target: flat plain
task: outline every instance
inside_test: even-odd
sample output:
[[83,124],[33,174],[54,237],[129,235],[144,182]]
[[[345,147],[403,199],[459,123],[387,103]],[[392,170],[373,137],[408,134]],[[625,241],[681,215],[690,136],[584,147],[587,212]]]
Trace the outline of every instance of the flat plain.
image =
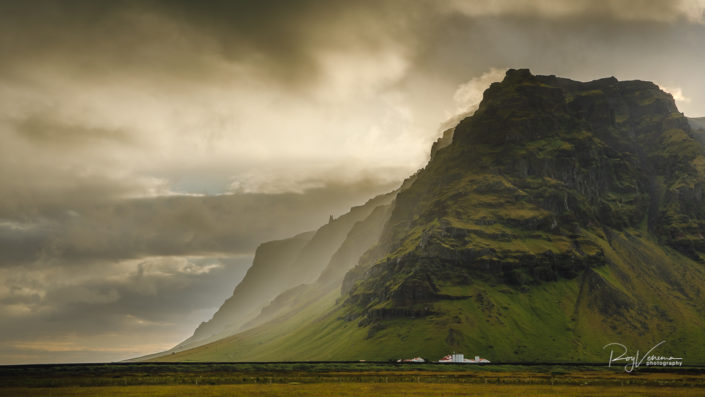
[[347,396],[370,395],[405,396],[520,396],[621,396],[627,393],[646,396],[678,395],[683,396],[705,396],[705,368],[694,367],[673,369],[653,368],[640,368],[631,373],[624,372],[622,368],[609,368],[605,365],[490,365],[477,366],[444,364],[351,363],[175,363],[123,364],[110,364],[2,366],[0,370],[0,396],[254,396]]

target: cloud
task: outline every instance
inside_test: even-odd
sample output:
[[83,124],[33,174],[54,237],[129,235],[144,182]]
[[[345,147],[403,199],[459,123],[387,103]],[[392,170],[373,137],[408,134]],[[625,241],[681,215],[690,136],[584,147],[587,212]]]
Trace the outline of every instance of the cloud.
[[680,87],[672,87],[660,86],[661,89],[671,94],[676,102],[678,104],[682,103],[686,104],[691,102],[691,98],[687,97],[683,94],[683,89]]
[[110,201],[83,205],[67,202],[57,204],[67,209],[63,212],[44,212],[39,219],[18,217],[0,222],[0,247],[4,253],[0,261],[0,266],[19,266],[36,262],[49,263],[53,260],[66,260],[78,265],[95,260],[136,258],[155,255],[249,254],[262,242],[276,238],[284,238],[323,225],[330,214],[338,215],[376,195],[394,188],[395,184],[378,184],[374,182],[363,182],[347,185],[328,184],[296,193],[278,193],[274,194],[252,193],[230,194],[215,196],[180,196]]
[[447,112],[448,120],[441,125],[443,130],[454,127],[459,121],[473,113],[477,108],[482,100],[484,92],[490,85],[491,83],[501,81],[506,73],[506,69],[489,68],[490,70],[459,85],[452,97],[456,108]]
[[558,0],[539,0],[535,1],[515,0],[483,0],[471,2],[458,0],[449,2],[451,9],[470,16],[496,16],[517,15],[556,19],[577,17],[598,18],[607,18],[626,21],[641,21],[674,22],[683,19],[692,22],[701,23],[705,22],[704,16],[705,4],[702,0],[630,0],[608,1],[575,0],[569,2]]
[[463,113],[467,112],[478,106],[482,99],[484,91],[488,88],[491,83],[501,81],[506,73],[506,69],[500,69],[492,68],[487,72],[482,74],[481,76],[473,78],[467,82],[460,85],[454,94],[453,97],[456,107],[455,111]]
[[[368,174],[381,167],[394,171],[387,178],[399,180],[423,165],[431,137],[426,128],[434,122],[389,126],[373,140],[363,139],[379,126],[379,114],[395,114],[398,105],[386,101],[407,73],[410,57],[409,40],[412,16],[399,5],[385,3],[372,9],[359,2],[270,2],[263,6],[244,2],[215,2],[205,6],[190,2],[117,2],[99,7],[92,2],[72,1],[66,3],[4,4],[0,18],[0,53],[5,60],[0,85],[0,132],[4,146],[0,166],[10,175],[0,175],[0,183],[19,200],[43,201],[42,197],[72,194],[81,190],[104,198],[174,193],[223,193],[237,180],[273,178],[282,181],[290,180],[293,167],[296,180],[330,180],[330,170],[360,168],[361,162],[370,164]],[[210,179],[204,191],[192,186],[193,174]],[[267,187],[266,193],[291,188],[286,186]],[[397,155],[400,144],[406,156]]]
[[[89,1],[70,1],[60,4],[50,1],[42,1],[31,5],[19,3],[2,5],[3,17],[2,31],[7,40],[1,49],[8,61],[4,67],[16,73],[23,63],[38,67],[41,61],[66,68],[87,78],[100,80],[139,73],[155,78],[158,84],[180,80],[184,83],[217,79],[224,75],[254,77],[260,80],[276,80],[278,84],[307,89],[309,84],[330,78],[336,80],[341,77],[328,71],[328,67],[339,68],[349,61],[369,59],[368,65],[376,66],[375,55],[384,57],[390,54],[390,46],[409,33],[408,21],[414,17],[402,3],[363,1],[352,3],[340,0],[322,2],[314,1],[279,1],[241,2],[216,1],[203,4],[186,1],[117,1],[107,5],[98,5]],[[389,73],[383,68],[368,67],[366,74]],[[431,8],[420,1],[414,8]]]
[[[166,348],[181,341],[198,323],[214,313],[217,308],[232,292],[233,285],[242,278],[251,260],[250,256],[227,257],[151,257],[113,262],[97,261],[91,267],[78,270],[68,266],[55,266],[50,269],[29,269],[20,275],[10,269],[0,269],[0,313],[4,320],[0,326],[0,354],[3,358],[3,363],[73,361],[120,360]],[[140,333],[140,340],[135,342],[134,333]]]
[[94,150],[96,144],[100,144],[102,140],[108,140],[123,143],[130,143],[131,139],[124,131],[106,128],[100,126],[90,127],[77,123],[69,123],[63,120],[55,120],[49,119],[44,115],[35,114],[16,122],[15,129],[19,135],[35,144],[58,145],[90,145]]

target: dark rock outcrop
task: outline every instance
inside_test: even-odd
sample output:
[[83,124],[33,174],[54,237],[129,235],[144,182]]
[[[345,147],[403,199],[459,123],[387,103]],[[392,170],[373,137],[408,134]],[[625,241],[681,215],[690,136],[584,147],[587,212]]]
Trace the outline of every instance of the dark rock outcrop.
[[398,310],[414,310],[419,306],[441,298],[435,285],[461,285],[477,280],[504,284],[515,288],[577,277],[605,264],[605,256],[596,239],[602,239],[604,228],[623,230],[644,225],[663,243],[697,260],[705,259],[705,149],[697,140],[687,119],[677,109],[672,97],[653,83],[640,81],[621,82],[612,77],[585,83],[549,76],[534,76],[527,69],[509,70],[501,83],[493,83],[486,91],[478,110],[454,127],[452,142],[442,150],[434,150],[430,163],[416,175],[414,182],[397,196],[394,209],[374,254],[369,254],[344,279],[343,288],[349,307],[364,316],[381,307]]

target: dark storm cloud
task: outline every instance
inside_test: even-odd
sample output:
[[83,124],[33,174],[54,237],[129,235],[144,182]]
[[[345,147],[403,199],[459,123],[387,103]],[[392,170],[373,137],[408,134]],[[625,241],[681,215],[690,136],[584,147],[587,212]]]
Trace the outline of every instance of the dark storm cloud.
[[[425,73],[431,73],[436,67],[457,75],[469,74],[478,75],[487,69],[486,64],[538,65],[547,72],[553,69],[563,69],[567,72],[578,70],[587,76],[589,72],[597,77],[595,70],[613,70],[617,66],[619,73],[627,70],[626,60],[637,56],[648,61],[639,65],[651,68],[682,63],[684,68],[691,67],[705,45],[702,41],[693,39],[703,35],[704,26],[700,25],[672,25],[650,21],[625,21],[598,19],[574,15],[562,18],[547,18],[540,21],[526,16],[471,16],[458,15],[448,20],[444,30],[444,45],[431,48],[419,58],[417,64],[426,67]],[[633,67],[633,74],[637,74],[644,69]],[[483,54],[482,60],[470,55]],[[454,63],[447,60],[456,59]]]
[[[206,197],[162,197],[150,199],[136,199],[74,208],[58,214],[45,214],[40,221],[6,221],[0,224],[0,248],[4,254],[0,258],[0,266],[16,266],[38,261],[62,260],[77,265],[98,260],[136,258],[147,256],[230,254],[249,254],[263,241],[276,238],[282,238],[323,225],[330,214],[340,214],[353,204],[360,204],[373,195],[394,187],[362,182],[351,185],[334,185],[308,190],[303,193],[259,194],[235,194]],[[69,209],[72,203],[64,203]]]
[[[467,15],[514,16],[525,16],[535,18],[563,18],[575,16],[603,20],[645,20],[671,22],[681,19],[686,19],[693,6],[697,6],[697,1],[645,0],[622,0],[610,1],[576,0],[569,1],[555,0],[528,1],[522,0],[493,0],[461,1],[449,1],[453,9]],[[700,14],[693,17],[699,18]]]
[[34,143],[41,144],[66,146],[77,145],[92,145],[104,140],[122,143],[129,143],[133,140],[125,131],[100,127],[90,127],[75,123],[71,123],[56,117],[48,116],[45,114],[34,114],[15,122],[15,130],[24,138]]
[[[216,60],[235,65],[254,66],[246,71],[261,78],[274,77],[279,84],[306,84],[316,80],[322,69],[317,57],[322,50],[361,50],[373,56],[398,45],[411,56],[425,55],[430,49],[442,49],[449,34],[472,32],[470,40],[494,45],[500,53],[503,48],[522,51],[500,37],[522,28],[506,29],[501,25],[530,20],[533,28],[540,28],[546,21],[563,21],[565,25],[556,32],[547,31],[544,46],[554,41],[570,42],[570,31],[589,29],[606,37],[610,27],[627,26],[634,22],[647,22],[650,27],[676,21],[703,20],[702,8],[688,7],[689,2],[657,0],[590,1],[467,1],[320,1],[316,0],[218,1],[201,2],[175,0],[171,1],[61,1],[3,2],[0,6],[0,51],[6,68],[17,72],[28,63],[48,61],[71,68],[87,76],[138,72],[151,76],[184,77],[200,81],[207,80]],[[453,54],[458,58],[471,57],[475,63],[475,74],[487,70],[486,61],[469,48]],[[525,51],[541,48],[531,44]]]
[[430,75],[442,70],[448,80],[463,81],[469,76],[478,76],[492,67],[505,68],[530,68],[534,73],[559,75],[580,80],[590,80],[611,76],[624,80],[634,79],[649,80],[674,88],[680,87],[687,91],[690,101],[677,104],[688,114],[696,116],[705,112],[705,76],[699,70],[705,50],[705,18],[702,6],[692,8],[682,7],[689,2],[636,0],[608,2],[582,1],[571,2],[549,1],[538,2],[500,1],[498,8],[476,10],[470,2],[457,2],[463,5],[447,15],[442,25],[428,25],[428,36],[435,45],[426,45],[415,56],[410,74]]
[[[52,322],[61,332],[68,332],[77,327],[95,332],[104,332],[136,319],[153,323],[178,322],[180,315],[186,312],[211,307],[214,301],[208,286],[215,287],[222,300],[233,290],[233,283],[241,278],[249,265],[250,256],[236,257],[215,257],[204,259],[159,257],[142,259],[123,266],[110,265],[106,262],[97,262],[104,267],[112,266],[125,272],[118,277],[86,277],[79,285],[64,282],[54,285],[43,285],[35,279],[32,283],[20,278],[9,277],[17,284],[30,289],[41,286],[47,289],[42,294],[26,293],[0,299],[1,304],[22,304],[33,306],[39,315],[27,316],[27,320]],[[3,329],[19,334],[24,328],[11,324],[4,324]],[[46,334],[45,330],[34,328],[40,334]],[[79,272],[75,274],[77,278],[82,277]]]
[[46,245],[48,241],[48,231],[37,228],[27,228],[26,225],[21,225],[10,222],[0,222],[0,252],[2,252],[2,256],[0,260],[0,266],[12,264],[24,264],[36,260],[40,256],[39,248]]
[[[0,289],[9,284],[16,290],[14,295],[0,298],[0,308],[22,307],[28,312],[24,315],[3,311],[4,320],[0,325],[0,355],[5,362],[54,361],[57,356],[74,361],[103,361],[107,355],[115,359],[129,358],[143,353],[145,348],[153,350],[164,349],[197,326],[200,321],[214,312],[217,305],[232,293],[233,283],[240,281],[252,257],[221,257],[217,258],[147,258],[132,264],[113,265],[112,271],[123,271],[120,276],[111,275],[108,271],[88,277],[76,274],[76,278],[84,278],[79,282],[64,280],[58,283],[29,276],[9,276],[0,281]],[[110,267],[110,263],[98,263],[99,267]],[[140,335],[137,341],[132,335]]]
[[139,72],[153,77],[184,78],[202,82],[219,62],[249,67],[247,72],[260,78],[273,78],[280,84],[300,86],[316,80],[320,71],[317,52],[322,49],[338,50],[346,48],[373,53],[386,51],[389,42],[410,36],[415,25],[409,22],[424,14],[423,10],[432,8],[425,2],[415,2],[413,8],[402,2],[282,0],[262,1],[219,1],[199,2],[181,0],[177,1],[123,1],[105,2],[83,1],[61,1],[4,2],[0,7],[0,54],[6,60],[4,70],[20,74],[23,64],[49,62],[86,77],[108,76]]

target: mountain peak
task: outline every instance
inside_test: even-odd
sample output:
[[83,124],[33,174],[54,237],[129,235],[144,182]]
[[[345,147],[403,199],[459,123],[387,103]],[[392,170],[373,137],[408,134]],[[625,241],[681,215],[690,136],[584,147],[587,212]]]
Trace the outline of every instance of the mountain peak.
[[530,71],[530,69],[526,68],[520,69],[508,69],[505,74],[505,81],[509,81],[514,82],[525,80],[530,80],[535,77]]
[[499,147],[514,143],[522,143],[584,131],[594,131],[602,139],[613,141],[621,139],[613,136],[617,129],[628,135],[639,135],[661,129],[662,123],[666,122],[688,133],[688,122],[678,111],[671,95],[663,91],[654,83],[643,81],[618,81],[614,76],[587,82],[580,82],[554,76],[532,75],[529,69],[509,69],[503,81],[493,84],[484,92],[482,101],[474,115],[461,121],[455,129],[454,139],[458,144],[467,146],[488,144]]

